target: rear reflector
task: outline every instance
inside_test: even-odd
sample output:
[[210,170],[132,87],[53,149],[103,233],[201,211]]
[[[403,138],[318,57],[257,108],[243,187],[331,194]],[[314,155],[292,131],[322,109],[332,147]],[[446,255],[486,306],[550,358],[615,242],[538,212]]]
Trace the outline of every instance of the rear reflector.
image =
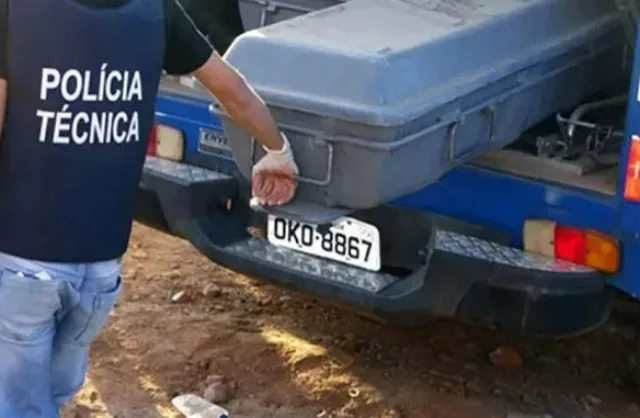
[[624,193],[624,199],[632,201],[640,202],[640,137],[633,135],[631,139],[628,162],[625,176]]
[[523,231],[525,251],[538,253],[586,266],[605,273],[616,273],[620,267],[620,245],[618,241],[607,235],[594,230],[577,228],[560,225],[552,221],[544,220],[526,220]]

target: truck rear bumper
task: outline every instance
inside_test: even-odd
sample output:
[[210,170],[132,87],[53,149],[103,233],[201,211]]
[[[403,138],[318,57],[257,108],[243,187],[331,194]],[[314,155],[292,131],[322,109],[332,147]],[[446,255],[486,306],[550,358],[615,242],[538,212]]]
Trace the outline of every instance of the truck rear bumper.
[[542,336],[561,336],[583,332],[595,328],[608,318],[612,295],[601,274],[586,268],[531,254],[466,235],[440,230],[435,233],[434,251],[425,258],[425,263],[403,277],[387,273],[375,273],[273,246],[266,240],[254,237],[248,231],[253,214],[246,204],[229,204],[241,201],[238,181],[232,176],[198,167],[148,157],[139,186],[145,195],[156,199],[170,230],[186,239],[211,260],[235,271],[296,290],[378,319],[403,325],[416,325],[434,317],[451,317],[513,332],[529,333]]

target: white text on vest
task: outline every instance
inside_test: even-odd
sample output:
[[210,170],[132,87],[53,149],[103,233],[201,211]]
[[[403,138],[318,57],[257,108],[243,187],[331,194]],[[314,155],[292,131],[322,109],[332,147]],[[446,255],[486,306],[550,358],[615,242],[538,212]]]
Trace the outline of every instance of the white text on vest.
[[108,65],[103,63],[97,80],[91,71],[81,71],[74,69],[62,72],[54,68],[42,68],[40,89],[40,100],[46,102],[51,91],[58,92],[67,103],[60,110],[56,111],[38,109],[35,115],[41,119],[39,138],[39,142],[44,142],[50,137],[53,144],[105,144],[114,143],[121,144],[140,140],[139,125],[139,115],[137,111],[129,113],[122,111],[100,112],[72,111],[73,103],[110,102],[130,102],[143,100],[141,75],[139,71],[129,71],[107,70]]

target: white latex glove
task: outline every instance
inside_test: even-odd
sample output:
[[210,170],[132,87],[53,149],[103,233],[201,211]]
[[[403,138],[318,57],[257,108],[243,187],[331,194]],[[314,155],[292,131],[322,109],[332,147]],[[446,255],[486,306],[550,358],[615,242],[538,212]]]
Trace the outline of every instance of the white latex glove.
[[271,150],[264,148],[267,154],[254,165],[252,172],[252,193],[253,197],[260,204],[264,206],[277,206],[284,205],[292,199],[296,191],[298,182],[292,177],[297,175],[299,171],[295,161],[291,146],[286,136],[282,134],[284,145],[282,149],[278,151]]

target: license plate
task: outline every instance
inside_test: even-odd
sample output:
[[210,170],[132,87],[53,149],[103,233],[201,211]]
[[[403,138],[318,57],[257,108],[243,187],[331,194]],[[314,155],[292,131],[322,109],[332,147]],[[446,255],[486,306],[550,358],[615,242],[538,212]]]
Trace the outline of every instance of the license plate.
[[199,132],[198,149],[200,152],[214,155],[226,158],[232,158],[232,153],[226,137],[223,132],[219,132],[211,129],[204,128],[200,128]]
[[379,231],[375,226],[350,218],[341,218],[334,222],[328,231],[321,232],[316,225],[296,221],[276,216],[269,215],[268,219],[267,236],[269,242],[274,245],[287,248],[323,258],[329,259],[372,271],[379,271],[381,267],[380,254],[380,242]]

